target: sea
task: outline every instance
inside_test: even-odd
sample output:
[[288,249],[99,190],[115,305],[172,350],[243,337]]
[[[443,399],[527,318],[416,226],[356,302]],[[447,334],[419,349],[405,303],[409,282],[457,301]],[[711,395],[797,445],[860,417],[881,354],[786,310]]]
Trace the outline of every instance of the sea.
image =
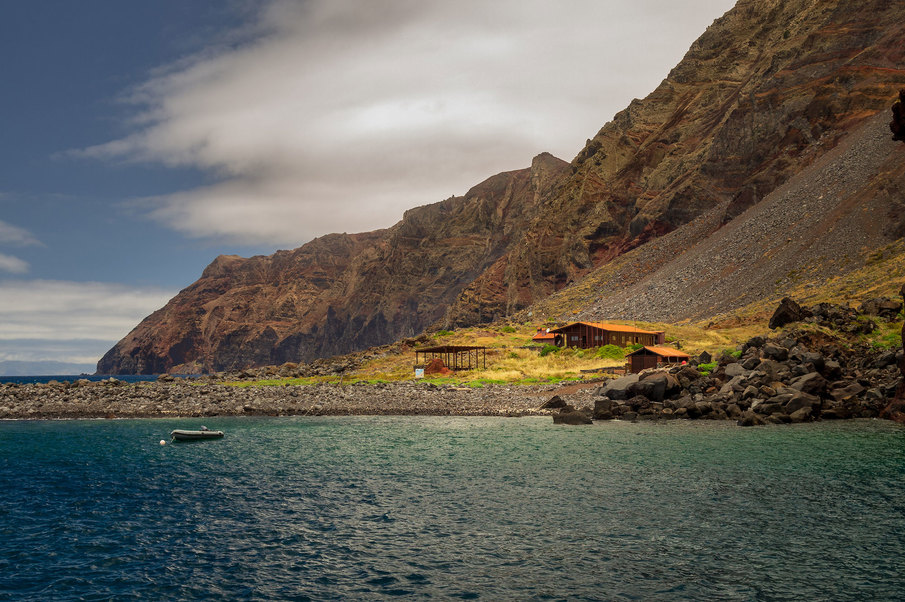
[[[0,421],[0,600],[392,600],[901,600],[905,594],[905,429],[891,422],[863,420],[745,428],[722,422],[603,422],[588,426],[554,426],[550,418],[400,417],[245,417],[239,418],[36,421]],[[170,443],[171,429],[201,427],[224,430],[223,439],[189,443]]]

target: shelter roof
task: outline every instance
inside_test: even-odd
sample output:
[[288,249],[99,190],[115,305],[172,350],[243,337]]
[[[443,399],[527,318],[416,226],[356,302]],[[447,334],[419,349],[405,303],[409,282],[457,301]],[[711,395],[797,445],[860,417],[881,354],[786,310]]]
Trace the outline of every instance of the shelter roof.
[[640,349],[626,355],[633,355],[638,354],[646,350],[657,355],[665,357],[676,357],[689,358],[691,356],[674,348],[657,346],[645,346]]
[[588,322],[575,322],[562,327],[550,330],[553,332],[560,332],[573,326],[578,325],[584,325],[589,326],[603,330],[614,332],[622,332],[640,334],[658,334],[658,331],[649,331],[630,326],[606,323]]
[[486,349],[486,347],[482,346],[449,345],[441,345],[439,346],[419,348],[414,350],[420,353],[422,352],[435,353],[453,353]]

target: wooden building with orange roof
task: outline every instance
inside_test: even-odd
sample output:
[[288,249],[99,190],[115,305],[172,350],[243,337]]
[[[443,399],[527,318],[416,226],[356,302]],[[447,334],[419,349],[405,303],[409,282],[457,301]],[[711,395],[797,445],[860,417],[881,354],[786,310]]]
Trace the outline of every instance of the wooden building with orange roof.
[[532,342],[553,345],[561,346],[563,337],[552,332],[550,328],[538,328],[536,333],[532,338]]
[[690,359],[689,355],[671,347],[655,346],[645,346],[629,354],[626,357],[632,373],[638,373],[645,369],[652,368],[661,367],[665,365],[687,363]]
[[576,322],[562,327],[550,330],[551,334],[562,336],[562,345],[566,347],[591,348],[612,344],[622,347],[638,344],[648,346],[664,345],[665,341],[665,333],[661,331],[649,331],[630,326],[606,323],[588,322]]

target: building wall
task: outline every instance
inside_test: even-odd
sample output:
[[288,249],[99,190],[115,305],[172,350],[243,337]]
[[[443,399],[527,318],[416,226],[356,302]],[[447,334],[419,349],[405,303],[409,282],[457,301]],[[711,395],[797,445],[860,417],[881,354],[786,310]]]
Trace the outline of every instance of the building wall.
[[611,344],[623,347],[633,344],[656,346],[659,336],[655,333],[646,334],[614,331],[610,331],[580,324],[576,324],[558,331],[563,335],[563,345],[567,347],[589,348]]

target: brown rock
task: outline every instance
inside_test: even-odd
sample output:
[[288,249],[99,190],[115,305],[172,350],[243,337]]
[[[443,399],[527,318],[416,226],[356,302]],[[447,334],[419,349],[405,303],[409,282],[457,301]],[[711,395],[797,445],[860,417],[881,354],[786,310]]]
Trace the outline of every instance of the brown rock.
[[799,304],[789,297],[783,298],[771,317],[769,323],[769,329],[775,329],[784,326],[788,324],[800,321],[805,318],[807,314],[803,310]]
[[890,129],[893,134],[893,139],[905,142],[905,88],[899,91],[899,97],[892,107],[892,120],[889,125]]

